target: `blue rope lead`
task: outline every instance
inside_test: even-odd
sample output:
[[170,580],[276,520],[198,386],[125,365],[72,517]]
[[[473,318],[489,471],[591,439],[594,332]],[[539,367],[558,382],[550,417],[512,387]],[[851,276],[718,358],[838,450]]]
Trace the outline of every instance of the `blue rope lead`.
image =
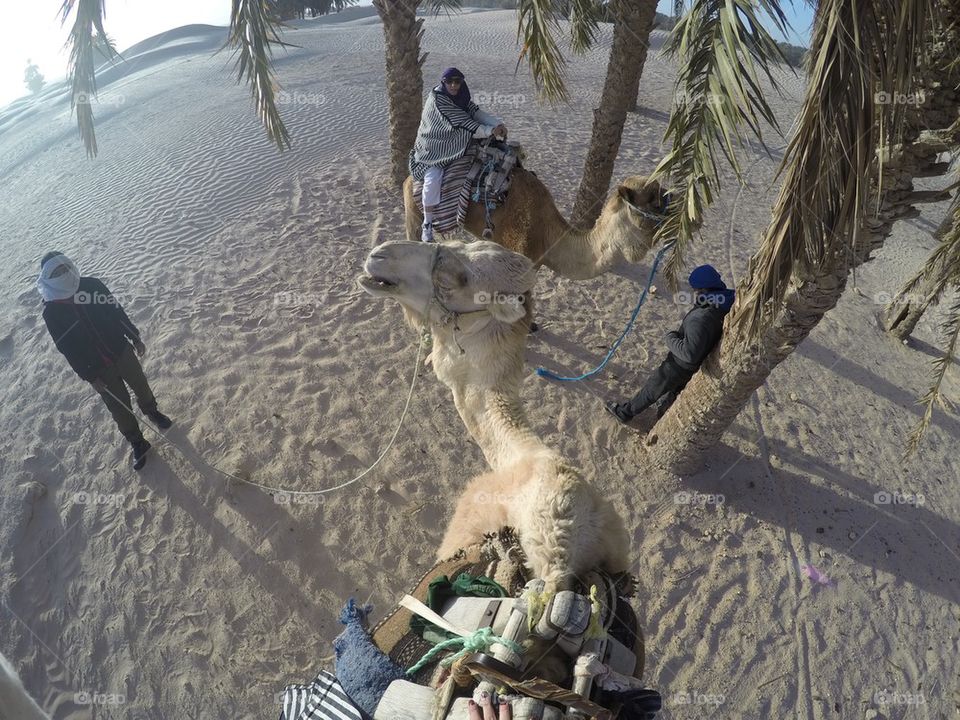
[[537,368],[536,372],[538,376],[564,382],[572,382],[584,380],[601,372],[605,367],[632,328],[641,308],[645,301],[660,263],[666,252],[673,247],[674,243],[670,242],[661,249],[655,258],[644,289],[625,329],[613,344],[602,361],[597,367],[582,375],[574,377],[566,377],[560,376],[542,367]]

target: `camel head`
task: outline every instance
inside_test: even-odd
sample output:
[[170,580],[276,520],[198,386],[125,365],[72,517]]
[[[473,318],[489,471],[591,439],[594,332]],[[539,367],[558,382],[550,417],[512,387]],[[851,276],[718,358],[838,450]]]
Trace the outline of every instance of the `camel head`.
[[435,243],[391,241],[374,247],[364,265],[365,274],[358,279],[359,286],[372,296],[393,298],[399,302],[413,319],[428,323],[432,326],[449,324],[451,319],[487,314],[498,323],[514,324],[528,315],[530,292],[537,277],[530,260],[495,243],[486,241]]
[[632,176],[627,178],[610,194],[595,228],[604,230],[604,234],[612,238],[615,246],[627,262],[634,263],[641,262],[653,246],[655,233],[666,212],[668,201],[666,193],[659,183],[644,176]]

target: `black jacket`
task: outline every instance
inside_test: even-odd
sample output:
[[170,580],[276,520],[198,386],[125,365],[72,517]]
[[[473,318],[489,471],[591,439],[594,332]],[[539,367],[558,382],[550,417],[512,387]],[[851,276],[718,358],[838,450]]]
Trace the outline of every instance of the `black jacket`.
[[668,333],[665,339],[669,350],[668,359],[681,368],[690,372],[696,372],[704,360],[722,336],[723,322],[733,303],[734,290],[706,290],[699,293],[694,306],[684,317],[679,330]]
[[113,364],[130,345],[130,341],[140,341],[139,331],[107,288],[98,278],[81,276],[77,293],[69,300],[44,302],[43,319],[59,351],[66,357],[74,371],[85,381],[91,382],[99,378],[103,369]]

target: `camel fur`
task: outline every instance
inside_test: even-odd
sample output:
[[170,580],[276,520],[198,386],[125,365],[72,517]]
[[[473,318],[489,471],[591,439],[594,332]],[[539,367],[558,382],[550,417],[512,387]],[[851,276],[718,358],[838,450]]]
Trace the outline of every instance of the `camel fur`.
[[[653,246],[657,222],[632,208],[638,208],[655,216],[663,213],[665,200],[661,185],[643,176],[632,176],[624,180],[608,198],[596,223],[589,229],[574,229],[559,213],[549,191],[535,174],[523,168],[516,168],[511,175],[511,185],[504,204],[492,211],[493,241],[532,260],[536,267],[545,265],[561,276],[576,280],[593,278],[610,270],[622,261],[640,263]],[[408,176],[403,187],[407,241],[420,240],[423,215],[414,200],[412,178]],[[485,227],[484,210],[480,203],[470,203],[464,226],[467,231],[480,238]]]
[[10,662],[0,652],[0,720],[51,720],[48,716],[26,691],[16,671]]
[[437,553],[443,559],[506,525],[516,529],[532,572],[557,590],[569,587],[575,577],[596,567],[614,573],[626,570],[629,538],[611,504],[532,431],[518,396],[523,375],[523,357],[531,314],[530,293],[536,277],[532,261],[491,242],[479,241],[468,244],[453,242],[440,245],[415,242],[389,242],[372,249],[359,285],[371,295],[398,300],[414,326],[429,326],[433,343],[433,367],[438,378],[451,389],[458,412],[493,470],[472,480],[462,494]]

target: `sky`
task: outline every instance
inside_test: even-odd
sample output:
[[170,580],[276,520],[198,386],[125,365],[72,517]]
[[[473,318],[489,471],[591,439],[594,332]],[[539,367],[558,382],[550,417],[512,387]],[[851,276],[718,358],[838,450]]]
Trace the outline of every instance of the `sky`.
[[[64,78],[69,58],[63,48],[70,26],[62,26],[57,15],[63,0],[33,0],[27,3],[11,3],[4,11],[4,22],[0,31],[0,107],[27,93],[24,83],[24,73],[28,59],[35,63],[47,81]],[[121,52],[135,43],[169,29],[195,23],[227,25],[229,17],[230,0],[164,0],[157,2],[142,0],[106,0],[105,29]],[[804,0],[787,1],[782,4],[795,33],[787,41],[806,46],[813,12]],[[672,0],[661,0],[657,9],[663,14],[672,14]],[[361,0],[361,4],[370,4],[369,0]]]

